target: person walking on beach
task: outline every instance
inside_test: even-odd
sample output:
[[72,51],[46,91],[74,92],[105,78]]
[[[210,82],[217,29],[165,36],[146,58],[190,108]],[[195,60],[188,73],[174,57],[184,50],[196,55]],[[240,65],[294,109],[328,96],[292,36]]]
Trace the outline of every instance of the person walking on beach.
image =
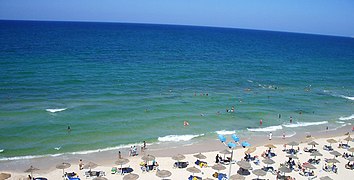
[[283,132],[283,139],[285,139],[285,132]]
[[119,151],[118,156],[119,159],[122,159],[121,152],[122,151]]
[[79,161],[79,170],[82,170],[84,165],[83,161],[82,160],[81,158]]
[[290,117],[290,123],[294,122],[293,121],[292,117]]
[[272,132],[270,132],[269,135],[269,140],[273,139],[272,138]]
[[261,127],[263,122],[261,118],[259,123]]

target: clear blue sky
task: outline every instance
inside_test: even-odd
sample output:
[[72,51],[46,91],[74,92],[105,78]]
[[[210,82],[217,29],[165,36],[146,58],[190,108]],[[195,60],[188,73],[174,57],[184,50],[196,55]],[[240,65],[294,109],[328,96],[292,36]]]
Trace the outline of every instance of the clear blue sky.
[[346,36],[354,36],[354,0],[0,0],[0,19],[19,20],[44,20],[67,21],[87,21],[120,22],[147,23],[168,24],[198,25],[207,26],[229,27],[253,29],[298,32],[318,34],[322,34]]

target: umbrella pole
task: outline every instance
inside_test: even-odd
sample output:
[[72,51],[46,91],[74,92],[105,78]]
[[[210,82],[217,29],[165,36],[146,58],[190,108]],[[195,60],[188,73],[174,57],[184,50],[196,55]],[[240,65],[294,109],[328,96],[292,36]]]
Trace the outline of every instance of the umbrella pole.
[[63,179],[65,180],[65,176],[64,167],[63,170]]
[[230,178],[231,172],[232,161],[233,155],[233,148],[231,152],[230,164],[229,171],[228,178]]

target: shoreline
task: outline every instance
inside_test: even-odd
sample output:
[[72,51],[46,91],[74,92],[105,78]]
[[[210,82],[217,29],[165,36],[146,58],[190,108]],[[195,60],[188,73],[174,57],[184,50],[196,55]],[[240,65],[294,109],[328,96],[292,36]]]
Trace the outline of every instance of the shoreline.
[[[39,173],[43,173],[45,174],[55,170],[55,165],[59,162],[64,161],[73,164],[77,164],[80,159],[94,162],[102,166],[110,166],[114,165],[114,161],[118,156],[118,151],[122,151],[122,156],[132,158],[128,156],[129,148],[120,148],[122,149],[117,149],[99,152],[95,152],[86,154],[65,154],[57,156],[48,156],[29,159],[12,160],[0,161],[0,171],[15,173],[23,173],[23,171],[31,165],[37,166],[40,170]],[[176,154],[189,154],[213,152],[224,150],[225,146],[215,137],[215,139],[208,138],[208,139],[199,140],[194,143],[170,147],[168,146],[175,143],[173,142],[148,145],[146,151],[142,153],[140,151],[140,145],[137,146],[139,154],[137,157],[141,157],[142,154],[151,154],[157,157],[171,157]],[[251,135],[247,138],[241,136],[241,141],[247,140],[253,147],[258,147],[271,142],[273,144],[283,144],[292,141],[297,141],[301,143],[308,141],[305,137],[306,135],[310,135],[316,139],[321,138],[337,137],[342,136],[347,132],[351,133],[351,125],[347,125],[333,130],[313,132],[306,132],[296,133],[294,136],[283,139],[278,136],[274,136],[270,142],[268,139],[267,132],[263,132],[264,135]],[[231,135],[225,135],[229,141]],[[244,149],[238,145],[236,149]]]

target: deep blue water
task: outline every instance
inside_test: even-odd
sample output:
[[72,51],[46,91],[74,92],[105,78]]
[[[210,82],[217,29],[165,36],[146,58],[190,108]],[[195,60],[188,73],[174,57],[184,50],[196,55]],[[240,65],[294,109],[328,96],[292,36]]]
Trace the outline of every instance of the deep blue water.
[[[0,151],[0,158],[19,156],[52,154],[101,149],[136,143],[146,140],[150,143],[159,141],[184,140],[216,137],[216,131],[225,130],[224,133],[250,134],[255,135],[272,131],[276,136],[285,131],[291,134],[316,128],[319,130],[326,126],[334,129],[344,124],[352,123],[354,119],[354,38],[250,30],[204,27],[138,24],[61,22],[0,21]],[[258,129],[259,119],[263,119],[263,129]],[[236,109],[234,113],[226,113],[233,105]],[[185,120],[189,121],[190,127],[182,126]],[[294,124],[288,124],[290,115],[294,120]],[[54,113],[50,109],[66,109]],[[67,126],[71,127],[71,133],[66,132]]]

